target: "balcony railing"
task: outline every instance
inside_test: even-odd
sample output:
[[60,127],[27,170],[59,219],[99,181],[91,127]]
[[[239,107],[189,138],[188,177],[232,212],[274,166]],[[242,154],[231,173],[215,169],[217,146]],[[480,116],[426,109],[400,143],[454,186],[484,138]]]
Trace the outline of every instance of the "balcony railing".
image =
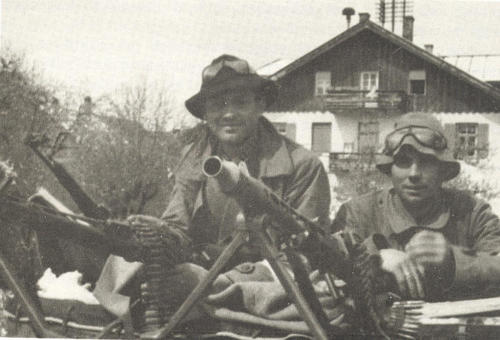
[[376,157],[379,153],[369,152],[371,153],[341,152],[331,152],[330,155],[329,167],[330,172],[341,171],[364,170],[374,170],[376,163]]
[[329,110],[350,109],[372,109],[395,110],[405,112],[407,107],[407,96],[405,92],[401,91],[387,91],[343,90],[330,89],[322,97],[325,109]]

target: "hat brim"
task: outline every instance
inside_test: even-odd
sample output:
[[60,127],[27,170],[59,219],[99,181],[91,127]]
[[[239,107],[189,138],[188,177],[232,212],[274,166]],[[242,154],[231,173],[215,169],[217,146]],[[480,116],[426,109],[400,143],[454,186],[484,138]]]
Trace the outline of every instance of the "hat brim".
[[275,102],[277,95],[277,87],[274,81],[264,78],[254,74],[238,77],[215,84],[201,88],[200,91],[184,102],[188,111],[196,117],[200,119],[204,119],[205,111],[205,104],[206,98],[212,96],[232,90],[247,89],[261,90],[265,96],[266,109]]
[[[458,175],[460,171],[460,163],[454,159],[449,149],[446,149],[442,151],[438,151],[432,148],[424,146],[416,141],[412,138],[406,138],[402,144],[393,153],[394,156],[399,152],[404,145],[409,145],[419,152],[425,154],[432,155],[444,165],[445,171],[443,175],[444,182],[452,179]],[[376,158],[376,166],[379,171],[389,176],[391,175],[391,168],[394,161],[393,156],[384,154],[379,154]]]

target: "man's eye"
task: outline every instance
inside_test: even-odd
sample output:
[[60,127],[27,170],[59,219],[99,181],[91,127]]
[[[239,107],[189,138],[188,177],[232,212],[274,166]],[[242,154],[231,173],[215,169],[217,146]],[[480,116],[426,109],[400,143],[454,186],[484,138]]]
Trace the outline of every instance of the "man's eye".
[[213,100],[207,101],[206,105],[207,109],[209,109],[210,110],[223,108],[226,104],[225,100],[221,99],[215,99],[217,100]]
[[407,168],[411,166],[412,162],[412,159],[408,157],[402,156],[398,156],[394,158],[394,164],[399,167],[403,168]]

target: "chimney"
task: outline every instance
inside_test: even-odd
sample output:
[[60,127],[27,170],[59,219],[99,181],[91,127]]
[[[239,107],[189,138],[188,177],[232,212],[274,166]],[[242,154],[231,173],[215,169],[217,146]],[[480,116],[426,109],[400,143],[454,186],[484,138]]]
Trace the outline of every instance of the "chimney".
[[369,21],[370,17],[370,14],[365,12],[366,13],[359,13],[359,23],[363,23],[367,21]]
[[432,44],[425,44],[424,47],[426,51],[432,54],[433,53],[433,49],[434,45]]
[[412,16],[405,16],[403,19],[403,29],[402,34],[403,38],[404,38],[410,41],[413,41],[413,33],[414,21],[414,17]]

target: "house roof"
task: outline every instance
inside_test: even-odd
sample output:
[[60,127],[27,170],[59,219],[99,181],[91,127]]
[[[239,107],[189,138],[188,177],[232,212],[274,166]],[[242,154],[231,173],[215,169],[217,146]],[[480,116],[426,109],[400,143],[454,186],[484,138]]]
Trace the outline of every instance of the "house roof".
[[443,56],[439,56],[444,60],[470,74],[483,81],[500,81],[500,55],[491,55],[465,55]]
[[256,72],[260,75],[263,76],[267,77],[271,76],[275,73],[280,70],[284,67],[292,62],[294,60],[288,59],[281,59],[281,58],[270,62],[258,68]]
[[479,89],[497,100],[500,100],[500,90],[463,70],[458,67],[414,44],[410,41],[376,24],[369,20],[367,20],[351,27],[345,31],[306,54],[283,67],[282,67],[268,77],[274,80],[277,80],[301,67],[345,41],[355,36],[362,31],[368,30],[388,40],[398,46],[417,56],[443,70],[455,76],[465,82]]

